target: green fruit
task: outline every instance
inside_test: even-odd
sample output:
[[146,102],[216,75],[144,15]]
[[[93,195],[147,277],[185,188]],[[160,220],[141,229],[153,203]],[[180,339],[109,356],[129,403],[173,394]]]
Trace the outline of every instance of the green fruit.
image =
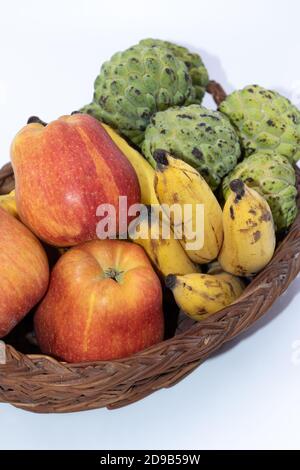
[[196,53],[192,53],[186,48],[170,42],[157,39],[148,38],[141,41],[140,40],[140,44],[147,46],[160,46],[169,49],[176,57],[184,62],[188,69],[196,92],[197,99],[201,102],[205,92],[207,86],[209,81],[208,73],[206,68],[200,56]]
[[235,91],[224,100],[218,109],[228,117],[236,128],[239,134],[244,152],[246,157],[255,152],[261,150],[273,150],[282,155],[288,158],[291,163],[297,162],[300,158],[300,111],[286,98],[276,92],[265,89],[257,85],[250,85],[241,90]]
[[196,92],[187,68],[184,62],[176,57],[168,48],[156,46],[151,47],[136,45],[123,52],[116,53],[109,61],[104,63],[94,85],[94,95],[93,102],[82,109],[81,112],[86,112],[115,128],[122,134],[138,145],[142,142],[145,130],[153,114],[172,106],[193,103],[196,99]]
[[153,157],[155,150],[160,149],[166,150],[173,156],[183,160],[198,170],[214,191],[220,183],[222,178],[234,168],[240,155],[239,140],[227,117],[216,111],[209,110],[197,104],[188,106],[171,108],[165,111],[157,113],[151,120],[150,125],[146,128],[145,138],[142,149],[145,156],[154,168],[156,163]]
[[295,186],[296,180],[295,171],[293,167],[286,158],[271,151],[261,151],[253,154],[241,162],[236,167],[223,181],[223,192],[225,199],[230,195],[229,182],[235,179],[241,179],[250,187],[254,189],[266,199],[271,209],[275,225],[277,230],[281,230],[289,227],[295,219],[297,212],[296,200],[297,192]]

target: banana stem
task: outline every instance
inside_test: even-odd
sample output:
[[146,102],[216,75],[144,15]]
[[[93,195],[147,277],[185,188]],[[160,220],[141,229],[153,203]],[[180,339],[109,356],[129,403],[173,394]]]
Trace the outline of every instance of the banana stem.
[[156,162],[158,164],[158,168],[159,170],[159,165],[166,166],[168,166],[167,152],[165,150],[161,149],[156,149],[153,154],[153,157]]
[[165,280],[165,284],[167,288],[172,289],[175,287],[176,283],[176,275],[172,274],[170,274],[166,276]]
[[239,200],[244,196],[245,192],[245,186],[243,181],[238,179],[235,179],[231,181],[229,185],[231,190],[236,194],[236,200]]

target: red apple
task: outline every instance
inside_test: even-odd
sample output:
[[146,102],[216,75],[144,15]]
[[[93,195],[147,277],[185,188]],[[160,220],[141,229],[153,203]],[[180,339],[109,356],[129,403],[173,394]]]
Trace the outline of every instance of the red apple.
[[37,311],[35,318],[35,330],[40,347],[43,353],[58,357],[69,362],[76,362],[102,360],[110,360],[129,356],[162,340],[164,327],[162,305],[162,292],[160,282],[142,248],[130,242],[115,240],[99,240],[87,242],[71,249],[60,258],[52,272],[49,290]]
[[[117,209],[119,202],[119,196],[126,196],[128,206],[140,202],[140,189],[136,173],[128,160],[110,138],[100,123],[90,115],[75,114],[71,116],[64,116],[47,125],[41,122],[32,122],[23,128],[14,139],[11,149],[11,157],[15,175],[17,208],[21,219],[39,238],[50,244],[58,246],[70,246],[96,238],[96,227],[98,220],[96,214],[97,207],[101,204],[110,204]],[[117,225],[119,219],[117,210]]]
[[48,285],[49,275],[49,269],[46,255],[41,245],[34,235],[20,222],[1,208],[0,209],[0,338],[6,336],[15,326],[41,299],[45,293]]

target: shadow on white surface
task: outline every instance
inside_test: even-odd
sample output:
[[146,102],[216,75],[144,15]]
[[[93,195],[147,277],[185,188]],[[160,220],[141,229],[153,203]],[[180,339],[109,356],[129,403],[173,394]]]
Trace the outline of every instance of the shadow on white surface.
[[292,283],[289,287],[275,302],[265,315],[261,318],[253,325],[249,329],[242,333],[234,339],[225,344],[217,351],[211,355],[211,359],[230,350],[235,347],[242,341],[256,334],[259,330],[263,329],[269,325],[269,323],[276,319],[279,315],[284,314],[287,309],[294,299],[300,292],[300,274]]
[[[215,80],[219,82],[222,86],[226,92],[228,94],[234,91],[235,87],[229,82],[221,61],[219,57],[201,49],[196,50],[200,55],[209,73],[210,80]],[[187,45],[188,48],[193,49],[192,46]]]

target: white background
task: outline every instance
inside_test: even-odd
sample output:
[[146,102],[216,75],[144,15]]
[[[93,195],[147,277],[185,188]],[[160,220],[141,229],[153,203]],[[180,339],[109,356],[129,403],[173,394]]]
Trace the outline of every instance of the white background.
[[[136,43],[139,39],[150,36],[177,41],[201,53],[212,78],[220,80],[228,92],[251,82],[274,88],[291,98],[300,106],[300,62],[299,29],[300,5],[297,0],[244,1],[154,0],[62,1],[17,1],[1,2],[0,14],[0,164],[8,162],[10,141],[30,115],[36,114],[47,121],[72,111],[91,100],[94,80],[102,62],[116,51]],[[0,449],[66,449],[162,448],[169,449],[300,448],[300,334],[299,293],[300,281],[299,277],[261,321],[245,335],[209,360],[190,376],[173,388],[161,391],[129,407],[116,411],[101,410],[61,415],[36,415],[18,410],[9,405],[0,405]]]

